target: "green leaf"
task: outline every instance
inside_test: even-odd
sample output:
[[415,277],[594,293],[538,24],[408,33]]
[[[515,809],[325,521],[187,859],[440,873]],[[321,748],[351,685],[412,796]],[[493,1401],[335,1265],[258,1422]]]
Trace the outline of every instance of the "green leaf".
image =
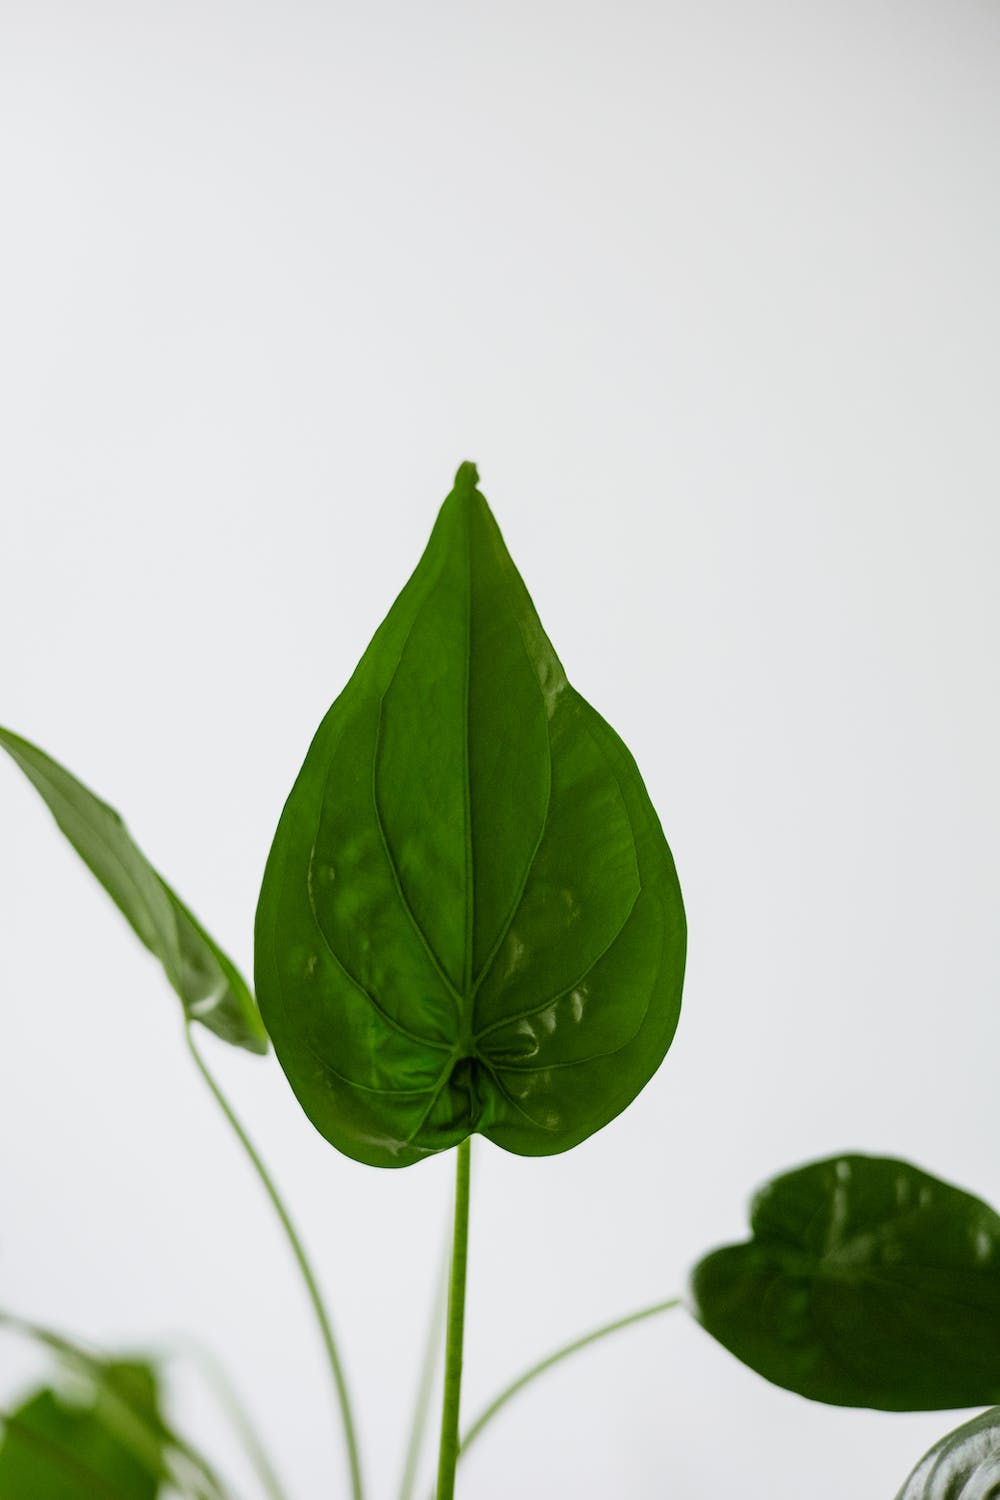
[[[188,1500],[226,1500],[226,1492],[209,1462],[165,1420],[158,1409],[156,1374],[148,1360],[108,1358],[51,1329],[0,1309],[0,1328],[30,1340],[53,1355],[72,1382],[73,1389],[87,1392],[86,1399],[101,1423],[118,1438],[148,1472],[170,1479],[170,1493],[184,1496]],[[17,1426],[17,1413],[0,1413],[0,1424]]]
[[845,1155],[811,1164],[776,1178],[757,1193],[751,1209],[752,1240],[711,1252],[696,1268],[691,1279],[695,1314],[706,1330],[746,1364],[771,1381],[809,1398],[833,1404],[902,1411],[965,1407],[1000,1401],[1000,1217],[982,1201],[899,1160]]
[[[118,1431],[102,1408],[100,1392],[92,1391],[83,1403],[68,1401],[49,1388],[34,1393],[16,1411],[0,1418],[0,1500],[154,1500],[160,1490],[159,1476],[164,1472],[154,1453],[152,1462],[139,1457]],[[135,1363],[108,1364],[104,1373],[133,1410],[142,1412],[154,1427],[158,1420],[156,1379],[151,1367]]]
[[117,812],[103,802],[43,751],[11,731],[0,728],[0,744],[12,757],[42,797],[63,833],[120,909],[141,941],[160,961],[189,1018],[197,1020],[225,1040],[257,1053],[267,1052],[267,1036],[252,994],[230,959],[215,944],[190,911],[139,851]]
[[519,1155],[549,1154],[571,1148],[622,1111],[655,1072],[672,1040],[679,1013],[685,946],[684,913],[673,861],[633,759],[616,734],[569,684],[477,484],[475,468],[462,465],[422,559],[316,734],[278,825],[258,906],[255,954],[257,994],[280,1061],[309,1119],[343,1152],[370,1165],[403,1166],[458,1143],[475,1130]]
[[994,1407],[954,1430],[933,1446],[913,1470],[897,1496],[897,1500],[1000,1500],[1000,1408]]

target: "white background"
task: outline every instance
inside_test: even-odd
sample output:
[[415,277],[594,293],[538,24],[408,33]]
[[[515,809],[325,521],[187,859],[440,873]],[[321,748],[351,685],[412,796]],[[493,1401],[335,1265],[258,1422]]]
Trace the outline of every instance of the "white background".
[[[246,968],[259,879],[278,812],[314,729],[414,564],[459,460],[471,457],[568,673],[634,750],[677,858],[690,919],[690,963],[681,1028],[663,1069],[627,1114],[568,1156],[525,1162],[480,1142],[475,1154],[465,1412],[470,1413],[533,1358],[595,1323],[677,1291],[704,1249],[742,1235],[749,1192],[775,1171],[843,1148],[904,1155],[1000,1204],[997,1090],[1000,890],[998,493],[1000,8],[984,0],[590,3],[100,3],[2,0],[0,74],[2,372],[0,476],[0,720],[38,741],[122,810],[145,850]],[[81,1335],[128,1346],[188,1330],[229,1355],[297,1500],[347,1493],[325,1372],[288,1255],[255,1182],[189,1066],[174,997],[13,766],[0,765],[0,1301]],[[461,1498],[888,1500],[927,1443],[959,1419],[828,1410],[775,1390],[738,1365],[678,1311],[586,1355],[509,1409],[460,1474]],[[301,1116],[278,1067],[207,1042],[206,1050],[283,1183],[329,1293],[356,1392],[373,1500],[392,1496],[450,1196],[451,1161],[380,1173],[338,1157]],[[233,1454],[201,1386],[182,1376],[179,1408],[216,1453]],[[6,1341],[0,1354],[0,1402],[35,1365]]]

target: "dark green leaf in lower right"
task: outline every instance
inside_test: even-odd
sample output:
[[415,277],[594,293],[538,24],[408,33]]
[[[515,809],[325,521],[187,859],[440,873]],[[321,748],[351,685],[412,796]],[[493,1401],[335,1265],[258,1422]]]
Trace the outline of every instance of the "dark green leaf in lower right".
[[962,1425],[944,1437],[927,1452],[912,1472],[897,1496],[897,1500],[1000,1500],[1000,1408],[993,1408]]
[[[90,1392],[90,1398],[77,1405],[48,1388],[38,1391],[0,1421],[0,1500],[156,1500],[161,1484],[148,1455],[141,1460],[119,1434],[103,1410],[99,1392]],[[144,1365],[110,1365],[107,1372],[132,1408],[144,1412],[151,1423],[156,1424],[156,1384],[151,1370]]]
[[852,1155],[819,1161],[778,1177],[758,1192],[751,1208],[752,1239],[711,1252],[693,1271],[692,1288],[695,1317],[734,1355],[770,1381],[809,1398],[831,1404],[903,1411],[981,1406],[1000,1402],[1000,1216],[978,1199],[900,1160]]

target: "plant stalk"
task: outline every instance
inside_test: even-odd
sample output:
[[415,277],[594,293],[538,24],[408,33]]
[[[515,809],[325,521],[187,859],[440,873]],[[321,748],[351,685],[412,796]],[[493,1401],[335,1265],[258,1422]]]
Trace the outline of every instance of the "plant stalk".
[[192,1026],[189,1021],[186,1026],[187,1045],[201,1075],[248,1157],[272,1204],[294,1255],[317,1322],[333,1379],[347,1450],[353,1500],[365,1500],[357,1440],[350,1398],[330,1319],[315,1277],[301,1241],[274,1183],[256,1149],[201,1056],[192,1034]]
[[462,1369],[468,1238],[471,1142],[467,1137],[457,1148],[454,1224],[447,1320],[445,1373],[436,1496],[436,1500],[453,1500],[459,1445],[459,1415]]
[[419,1464],[444,1332],[450,1275],[450,1232],[440,1254],[441,1263],[431,1316],[428,1324],[425,1348],[416,1393],[398,1500],[413,1500]]
[[460,1451],[463,1455],[485,1427],[507,1403],[528,1385],[555,1365],[588,1346],[634,1324],[677,1307],[680,1303],[679,1297],[652,1305],[602,1326],[558,1349],[535,1364],[503,1390],[476,1418],[462,1438]]
[[166,1346],[160,1358],[163,1363],[170,1359],[186,1358],[199,1369],[206,1384],[211,1388],[239,1438],[270,1500],[289,1500],[273,1463],[258,1433],[256,1423],[224,1366],[208,1348],[195,1341],[183,1340]]

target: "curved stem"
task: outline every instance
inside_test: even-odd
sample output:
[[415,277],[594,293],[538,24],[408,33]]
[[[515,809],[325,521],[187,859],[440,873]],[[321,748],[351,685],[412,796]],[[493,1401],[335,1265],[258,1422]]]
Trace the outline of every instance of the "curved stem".
[[241,1439],[246,1452],[270,1500],[288,1500],[287,1494],[279,1478],[274,1465],[259,1435],[256,1424],[234,1383],[222,1364],[208,1348],[193,1340],[178,1341],[163,1349],[162,1359],[186,1357],[199,1368],[207,1385],[211,1387],[221,1408],[225,1411],[234,1430]]
[[463,1354],[464,1316],[467,1265],[471,1142],[466,1138],[457,1148],[454,1224],[447,1318],[446,1356],[436,1500],[453,1500],[459,1445],[458,1427]]
[[349,1394],[330,1319],[325,1307],[317,1282],[293,1223],[272,1179],[244,1128],[223,1094],[197,1048],[189,1021],[185,1030],[188,1047],[200,1073],[247,1155],[275,1210],[298,1265],[321,1335],[334,1383],[347,1449],[353,1500],[364,1500],[359,1453]]
[[446,1243],[441,1250],[441,1263],[431,1316],[428,1323],[425,1348],[420,1371],[399,1493],[399,1500],[412,1500],[438,1362],[442,1334],[445,1322],[450,1264],[450,1244]]
[[500,1393],[478,1416],[462,1438],[460,1451],[463,1455],[475,1439],[504,1406],[531,1382],[557,1364],[586,1347],[625,1328],[678,1306],[681,1299],[675,1298],[658,1303],[602,1326],[558,1349],[531,1367]]

